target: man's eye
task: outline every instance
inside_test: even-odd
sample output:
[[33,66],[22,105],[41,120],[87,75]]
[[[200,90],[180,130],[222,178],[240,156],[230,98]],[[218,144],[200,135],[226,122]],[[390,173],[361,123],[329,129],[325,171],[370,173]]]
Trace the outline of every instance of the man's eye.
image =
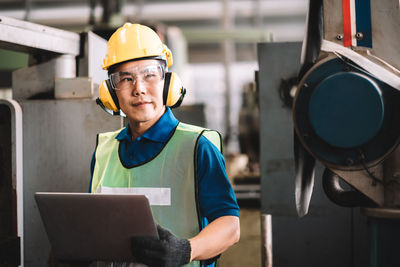
[[146,74],[145,75],[145,79],[150,79],[155,77],[156,75],[153,73],[148,73]]
[[120,80],[120,82],[132,82],[133,80],[133,78],[131,77],[122,77]]

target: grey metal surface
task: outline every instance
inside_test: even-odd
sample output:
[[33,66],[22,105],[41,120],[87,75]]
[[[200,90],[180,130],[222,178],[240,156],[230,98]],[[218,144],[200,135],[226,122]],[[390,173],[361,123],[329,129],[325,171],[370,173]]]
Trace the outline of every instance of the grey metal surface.
[[316,170],[314,190],[308,215],[302,218],[297,217],[295,202],[293,134],[293,126],[290,107],[285,107],[280,99],[278,89],[282,78],[296,77],[300,66],[301,43],[263,43],[258,45],[260,102],[261,184],[261,192],[262,204],[261,213],[272,214],[274,266],[279,267],[293,266],[364,267],[368,265],[367,218],[359,214],[359,210],[339,207],[329,201],[323,192],[321,179],[323,166],[317,164]]
[[78,70],[79,76],[83,76],[91,78],[94,84],[100,85],[103,80],[107,79],[107,71],[101,69],[106,52],[107,45],[107,41],[94,33],[89,31],[84,35],[83,39],[84,43],[82,48],[83,54],[81,58],[79,58],[79,65]]
[[98,91],[98,85],[94,85],[93,80],[88,77],[79,77],[70,79],[60,78],[56,78],[55,80],[54,95],[56,99],[64,99],[85,98],[93,98],[94,91]]
[[80,41],[79,34],[58,29],[3,16],[0,16],[0,47],[3,48],[15,51],[30,52],[43,52],[43,51],[61,54],[79,55]]
[[278,93],[281,78],[289,78],[297,76],[300,60],[301,43],[262,43],[258,45],[259,69],[260,140],[261,148],[260,150],[262,179],[261,183],[262,187],[262,211],[267,214],[293,216],[296,215],[294,195],[294,167],[293,144],[293,126],[290,108],[284,108]]
[[55,68],[54,70],[56,79],[57,78],[72,78],[76,77],[76,63],[75,56],[66,54],[58,56],[54,59],[53,59],[55,63]]
[[262,214],[261,217],[261,229],[262,251],[262,257],[261,266],[264,267],[272,267],[273,265],[273,259],[272,246],[273,248],[272,239],[272,219],[271,215],[267,214]]
[[34,193],[39,191],[88,192],[90,177],[90,162],[96,143],[96,133],[114,130],[121,128],[121,119],[117,117],[112,117],[100,109],[93,100],[85,99],[83,100],[36,100],[20,101],[23,110],[24,146],[24,209],[25,249],[25,266],[36,267],[46,266],[49,256],[50,246],[40,218],[36,204],[33,197]]
[[28,67],[19,69],[12,72],[12,77],[13,99],[25,99],[34,97],[40,94],[49,93],[52,95],[46,98],[52,98],[53,93],[55,86],[55,79],[60,78],[72,78],[76,77],[76,66],[75,57],[70,55],[60,55],[46,62]]
[[371,11],[373,47],[373,54],[392,65],[400,71],[400,59],[398,55],[400,55],[400,37],[398,28],[400,24],[400,1],[396,0],[375,0],[371,2]]
[[324,39],[330,41],[343,45],[343,35],[344,37],[343,28],[342,5],[342,1],[337,1],[323,0],[324,23]]
[[[400,35],[398,34],[398,25],[400,25],[400,18],[399,14],[400,10],[400,2],[397,0],[370,0],[371,8],[372,38],[372,44],[373,48],[371,51],[372,54],[387,62],[396,68],[400,70],[400,60],[398,56],[393,55],[400,55],[400,47],[398,44],[400,41]],[[339,40],[336,36],[340,35],[343,37],[342,1],[323,0],[324,12],[324,39],[343,45],[343,39]]]
[[26,99],[31,97],[37,94],[51,91],[54,87],[54,75],[55,77],[54,69],[55,65],[53,60],[47,62],[29,67],[18,69],[12,72],[12,91],[13,99]]

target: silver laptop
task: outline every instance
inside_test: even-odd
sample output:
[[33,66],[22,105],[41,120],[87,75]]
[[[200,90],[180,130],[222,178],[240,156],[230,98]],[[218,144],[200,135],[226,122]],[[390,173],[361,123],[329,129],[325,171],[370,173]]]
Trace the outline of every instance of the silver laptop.
[[45,193],[39,192],[34,195],[52,248],[52,252],[57,259],[68,261],[80,260],[125,261],[134,261],[131,251],[130,244],[130,237],[140,235],[158,236],[155,224],[152,215],[148,200],[144,195],[106,194],[72,193]]

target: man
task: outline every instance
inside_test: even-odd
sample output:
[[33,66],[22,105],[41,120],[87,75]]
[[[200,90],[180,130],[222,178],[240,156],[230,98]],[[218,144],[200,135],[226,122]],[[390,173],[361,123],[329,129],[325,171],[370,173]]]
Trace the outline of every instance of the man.
[[92,177],[90,189],[94,193],[117,193],[121,192],[144,193],[149,198],[160,239],[149,237],[132,237],[132,253],[138,261],[150,266],[179,266],[187,264],[191,266],[212,266],[215,258],[232,245],[238,241],[240,236],[238,206],[232,188],[226,175],[224,159],[219,149],[221,138],[216,132],[178,122],[168,107],[179,105],[184,93],[181,87],[175,84],[178,79],[175,74],[165,72],[172,64],[172,53],[161,41],[155,32],[143,25],[126,23],[115,32],[109,40],[103,68],[108,70],[109,80],[103,83],[99,91],[100,99],[99,104],[117,114],[122,111],[126,116],[129,123],[126,127],[117,131],[98,135],[97,146],[92,159]]

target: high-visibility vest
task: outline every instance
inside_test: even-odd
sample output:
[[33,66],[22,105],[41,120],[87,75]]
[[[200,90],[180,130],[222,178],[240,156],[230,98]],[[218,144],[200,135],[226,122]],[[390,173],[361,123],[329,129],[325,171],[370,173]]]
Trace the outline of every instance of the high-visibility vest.
[[[148,197],[155,222],[170,230],[178,237],[188,239],[198,234],[201,229],[201,219],[197,196],[196,160],[198,140],[203,135],[214,144],[220,151],[222,144],[221,137],[218,132],[187,124],[179,123],[170,139],[158,154],[150,160],[140,165],[131,168],[127,168],[123,166],[119,157],[119,148],[120,142],[115,138],[122,129],[112,132],[99,134],[95,156],[95,165],[93,174],[91,192],[96,193],[122,193],[143,194]],[[194,261],[189,266],[199,266],[199,261]]]

